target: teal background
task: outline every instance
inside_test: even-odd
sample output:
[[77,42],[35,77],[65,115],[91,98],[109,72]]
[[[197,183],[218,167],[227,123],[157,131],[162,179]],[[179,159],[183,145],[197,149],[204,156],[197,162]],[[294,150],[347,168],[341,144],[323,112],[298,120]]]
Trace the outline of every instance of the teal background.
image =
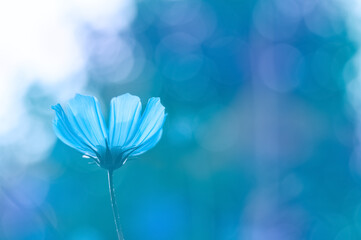
[[[54,137],[51,124],[54,114],[49,106],[59,103],[63,104],[77,92],[96,96],[100,101],[104,115],[108,116],[110,99],[127,92],[140,96],[144,105],[150,97],[159,96],[168,114],[162,139],[154,149],[129,161],[115,173],[116,194],[125,239],[170,240],[190,239],[241,240],[361,239],[361,190],[359,144],[359,133],[358,68],[358,41],[357,18],[352,1],[270,0],[249,1],[193,1],[130,1],[135,12],[125,28],[116,28],[131,10],[126,6],[102,28],[85,21],[77,27],[76,34],[83,53],[82,75],[75,71],[63,82],[32,81],[17,97],[7,99],[3,104],[21,100],[25,113],[19,122],[30,129],[41,123],[42,129],[23,136],[17,127],[0,136],[0,239],[23,240],[63,239],[76,240],[94,240],[117,239],[110,203],[106,172]],[[28,76],[19,69],[19,88]],[[76,10],[68,19],[71,26],[78,15]],[[11,115],[18,111],[14,108],[5,114]],[[40,151],[38,146],[47,146]]]

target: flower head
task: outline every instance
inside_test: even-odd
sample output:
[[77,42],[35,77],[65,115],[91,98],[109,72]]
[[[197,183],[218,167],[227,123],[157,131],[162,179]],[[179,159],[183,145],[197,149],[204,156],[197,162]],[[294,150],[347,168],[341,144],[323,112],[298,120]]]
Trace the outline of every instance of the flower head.
[[78,94],[74,98],[69,101],[64,111],[60,104],[51,107],[56,111],[56,116],[53,123],[55,132],[59,139],[71,147],[76,149],[81,152],[86,156],[93,159],[100,166],[109,170],[114,170],[122,166],[129,157],[138,155],[143,153],[155,146],[161,137],[163,124],[165,120],[165,108],[160,102],[159,98],[150,98],[142,115],[142,106],[139,98],[128,93],[114,98],[111,101],[109,124],[109,129],[107,128],[97,98]]

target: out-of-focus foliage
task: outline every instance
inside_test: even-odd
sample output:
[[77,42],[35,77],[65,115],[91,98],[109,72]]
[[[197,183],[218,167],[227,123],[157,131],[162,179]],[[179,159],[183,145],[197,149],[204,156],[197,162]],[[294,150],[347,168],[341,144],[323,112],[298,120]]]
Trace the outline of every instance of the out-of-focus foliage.
[[116,191],[125,239],[169,240],[198,239],[236,240],[361,239],[361,161],[359,152],[360,106],[358,69],[360,64],[358,49],[361,34],[357,23],[361,16],[361,7],[356,1],[316,0],[273,0],[145,1],[121,0],[31,1],[16,0],[0,2],[0,240],[41,239],[97,240],[116,239],[105,171],[83,159],[79,153],[56,140],[50,124],[54,116],[50,106],[58,102],[63,102],[79,93],[95,95],[101,102],[105,117],[109,115],[108,103],[112,97],[128,92],[146,99],[153,96],[160,96],[168,114],[162,139],[154,149],[129,161],[115,173]]

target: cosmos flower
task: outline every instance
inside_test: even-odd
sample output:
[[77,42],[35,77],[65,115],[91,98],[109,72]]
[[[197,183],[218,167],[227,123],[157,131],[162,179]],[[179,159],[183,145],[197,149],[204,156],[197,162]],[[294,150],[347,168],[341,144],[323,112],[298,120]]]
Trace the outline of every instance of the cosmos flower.
[[113,179],[113,171],[123,165],[129,157],[136,156],[145,152],[155,146],[162,136],[162,129],[165,118],[165,108],[160,102],[160,98],[150,98],[142,115],[141,112],[142,106],[139,98],[130,94],[125,94],[112,99],[111,104],[109,123],[109,129],[107,128],[96,97],[77,95],[67,103],[65,112],[59,103],[52,107],[56,113],[56,117],[53,123],[55,132],[59,139],[71,147],[76,149],[84,154],[84,156],[91,158],[101,167],[107,170],[108,174],[108,180],[111,203],[118,239],[123,240],[124,238],[121,230],[119,213],[115,197]]
[[160,102],[159,98],[150,98],[143,114],[141,114],[142,106],[139,98],[128,93],[114,98],[111,101],[109,124],[109,129],[107,128],[102,114],[100,108],[98,100],[94,97],[77,94],[74,98],[69,101],[64,111],[60,104],[51,107],[56,111],[56,117],[53,123],[55,132],[59,139],[71,147],[81,152],[87,157],[92,158],[99,166],[108,170],[114,170],[120,167],[126,162],[129,157],[136,156],[145,152],[155,146],[162,136],[162,129],[165,118],[165,108]]

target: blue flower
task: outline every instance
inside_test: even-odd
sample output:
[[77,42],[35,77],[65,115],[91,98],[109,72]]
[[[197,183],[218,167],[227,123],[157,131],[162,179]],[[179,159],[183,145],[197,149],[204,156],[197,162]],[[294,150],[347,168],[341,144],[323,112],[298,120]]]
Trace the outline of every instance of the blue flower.
[[130,94],[126,94],[116,97],[111,100],[111,105],[109,123],[109,130],[107,127],[100,109],[98,100],[94,97],[77,94],[75,98],[71,99],[64,110],[60,104],[51,107],[56,111],[56,117],[53,122],[55,133],[60,140],[71,147],[76,149],[81,152],[86,156],[93,159],[101,167],[112,171],[122,166],[129,157],[136,156],[145,152],[155,146],[162,136],[162,130],[166,115],[164,106],[160,102],[160,98],[150,98],[142,115],[142,106],[139,98]]

